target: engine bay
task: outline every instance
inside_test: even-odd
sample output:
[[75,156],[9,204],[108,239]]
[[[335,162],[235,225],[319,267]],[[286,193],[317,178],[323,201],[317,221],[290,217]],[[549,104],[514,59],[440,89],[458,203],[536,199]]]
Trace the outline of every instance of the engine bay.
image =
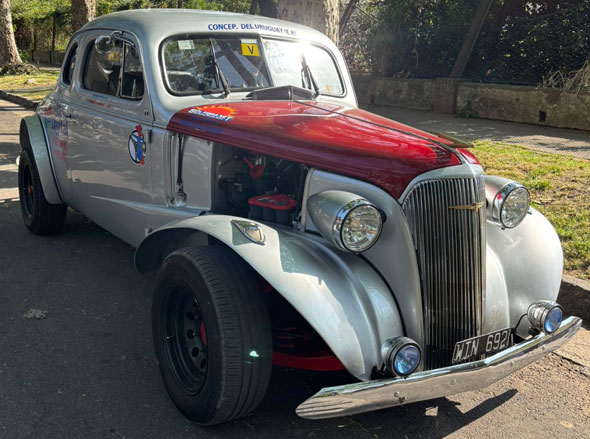
[[265,155],[258,155],[226,145],[217,145],[214,151],[213,194],[213,212],[232,215],[289,226],[299,217],[306,175],[308,170],[307,166],[293,162]]

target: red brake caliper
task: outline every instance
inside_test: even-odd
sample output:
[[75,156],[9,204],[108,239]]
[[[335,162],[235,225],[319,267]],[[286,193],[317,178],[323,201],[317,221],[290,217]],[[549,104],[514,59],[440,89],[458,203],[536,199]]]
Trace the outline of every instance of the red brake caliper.
[[204,345],[207,346],[207,341],[205,328],[204,321],[201,321],[200,332],[201,338]]

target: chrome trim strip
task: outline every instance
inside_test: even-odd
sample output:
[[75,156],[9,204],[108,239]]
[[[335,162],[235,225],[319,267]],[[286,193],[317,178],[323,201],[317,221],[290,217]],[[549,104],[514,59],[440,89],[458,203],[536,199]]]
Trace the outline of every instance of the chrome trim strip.
[[296,412],[300,417],[311,419],[320,419],[351,415],[400,405],[408,403],[437,398],[486,387],[528,365],[562,346],[577,332],[582,322],[580,318],[572,316],[565,320],[556,332],[549,335],[541,333],[532,338],[482,360],[413,374],[407,378],[395,378],[356,383],[323,389],[297,407]]
[[404,190],[398,201],[402,205],[407,196],[418,183],[427,180],[434,180],[454,178],[473,178],[484,174],[483,169],[480,165],[466,164],[445,167],[432,170],[419,175],[412,180]]

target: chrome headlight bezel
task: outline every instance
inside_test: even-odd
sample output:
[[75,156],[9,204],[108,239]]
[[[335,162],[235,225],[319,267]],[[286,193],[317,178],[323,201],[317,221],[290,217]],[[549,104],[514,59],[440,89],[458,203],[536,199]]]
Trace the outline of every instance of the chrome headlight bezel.
[[[332,234],[334,241],[340,249],[356,253],[360,253],[368,250],[379,240],[383,227],[383,212],[374,205],[365,199],[361,198],[357,198],[344,205],[338,212],[332,227]],[[346,221],[360,208],[368,208],[373,209],[375,215],[379,220],[378,231],[369,243],[361,248],[351,248],[351,246],[346,243],[343,237],[343,232]]]
[[[513,228],[519,226],[530,211],[530,194],[527,188],[521,184],[514,182],[509,182],[503,186],[496,194],[492,202],[492,220],[499,226],[503,228]],[[503,211],[506,201],[516,190],[520,191],[524,190],[526,194],[527,207],[524,213],[517,223],[506,223],[503,218]]]

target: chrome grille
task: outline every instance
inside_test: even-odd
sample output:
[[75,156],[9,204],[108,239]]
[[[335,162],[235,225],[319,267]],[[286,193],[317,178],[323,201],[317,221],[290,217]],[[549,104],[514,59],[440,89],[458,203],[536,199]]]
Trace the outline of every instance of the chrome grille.
[[485,189],[483,176],[475,178],[461,178],[428,180],[415,184],[402,204],[413,236],[420,271],[423,305],[425,346],[424,369],[432,369],[450,365],[455,343],[481,334],[482,318],[485,296]]

